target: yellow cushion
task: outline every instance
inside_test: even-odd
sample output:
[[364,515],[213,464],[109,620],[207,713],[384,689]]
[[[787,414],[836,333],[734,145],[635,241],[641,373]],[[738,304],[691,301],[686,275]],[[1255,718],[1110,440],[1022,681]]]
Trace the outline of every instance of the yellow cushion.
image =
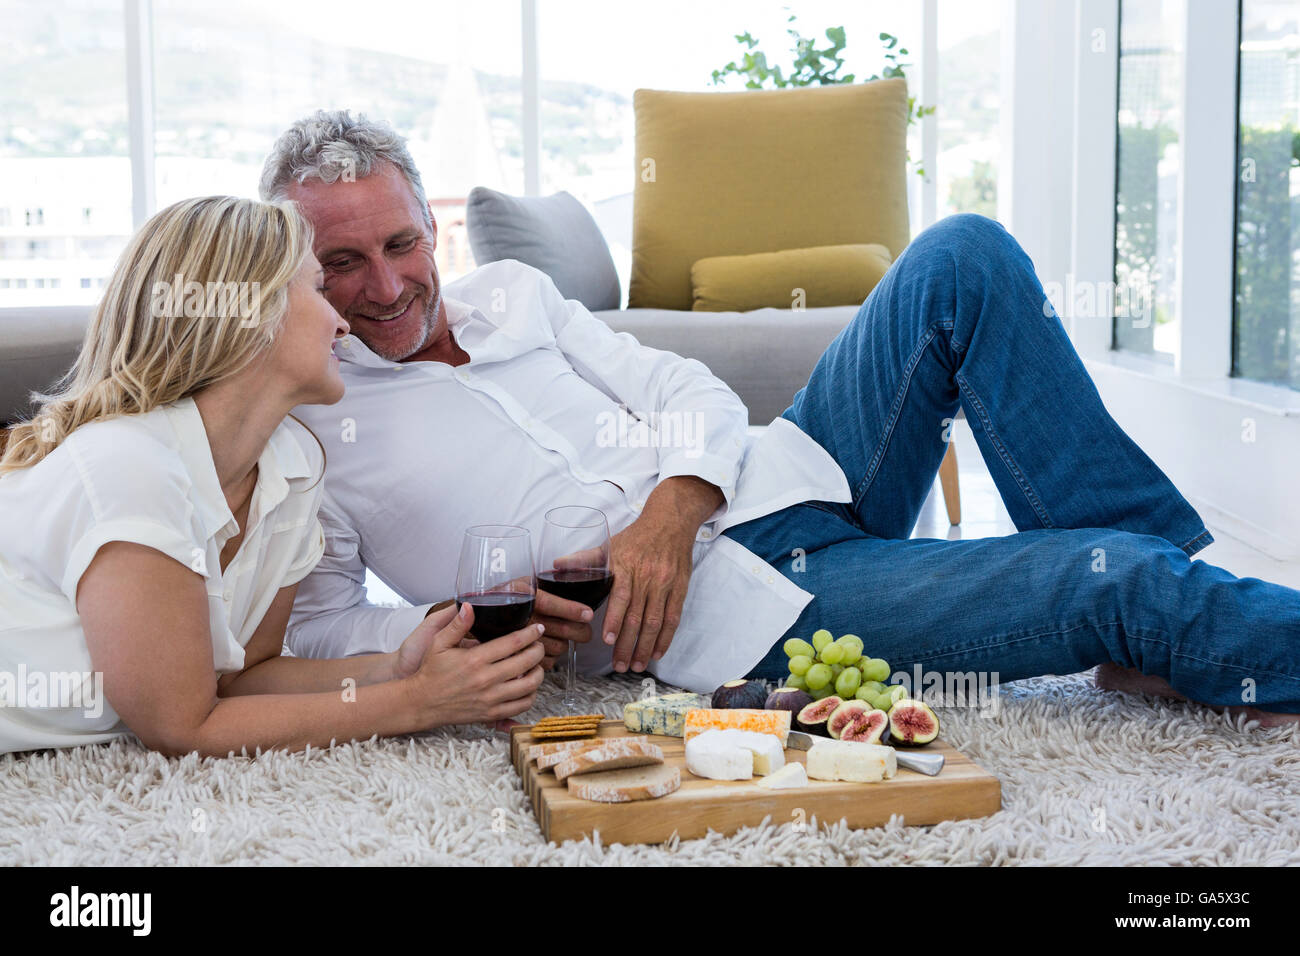
[[692,266],[693,311],[745,311],[768,307],[787,309],[794,307],[809,308],[861,304],[891,265],[890,251],[878,243],[828,246],[735,256],[711,257],[699,260]]
[[730,93],[692,93],[639,90],[635,92],[637,178],[634,191],[633,255],[629,308],[692,309],[691,266],[700,259],[830,245],[878,243],[896,259],[909,240],[905,162],[907,88],[902,77],[859,84]]

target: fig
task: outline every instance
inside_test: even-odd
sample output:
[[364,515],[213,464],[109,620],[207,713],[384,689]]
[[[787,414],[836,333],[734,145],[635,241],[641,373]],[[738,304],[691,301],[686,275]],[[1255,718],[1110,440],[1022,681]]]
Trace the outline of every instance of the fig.
[[830,695],[820,700],[816,700],[802,708],[795,717],[795,721],[799,728],[808,733],[828,736],[826,728],[827,721],[833,712],[843,701],[834,695]]
[[864,712],[855,712],[840,728],[839,739],[846,741],[874,744],[881,744],[889,726],[889,717],[883,710],[871,709]]
[[840,729],[847,724],[855,714],[868,712],[872,709],[868,704],[855,700],[845,700],[835,708],[828,719],[826,725],[827,733],[834,739],[840,739]]
[[813,698],[807,693],[801,689],[787,686],[774,691],[767,697],[763,710],[785,710],[790,712],[792,717],[796,716],[804,707],[813,702]]
[[711,704],[714,709],[762,709],[768,695],[765,683],[756,680],[736,679],[725,682],[713,692]]
[[901,746],[918,746],[930,743],[939,735],[939,719],[932,709],[922,701],[910,699],[901,699],[894,704],[888,715],[889,723],[889,743]]

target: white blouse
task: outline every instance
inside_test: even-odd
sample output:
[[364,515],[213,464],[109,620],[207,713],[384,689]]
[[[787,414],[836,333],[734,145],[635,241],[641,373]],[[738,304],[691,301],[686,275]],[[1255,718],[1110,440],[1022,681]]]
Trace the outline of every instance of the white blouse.
[[102,674],[95,676],[75,603],[79,580],[100,547],[114,540],[146,545],[174,559],[205,578],[214,669],[218,676],[244,668],[244,649],[280,588],[299,583],[318,562],[325,544],[317,513],[323,489],[323,457],[316,440],[291,418],[276,429],[261,456],[244,538],[225,572],[220,569],[221,548],[240,531],[221,490],[200,412],[189,397],[145,414],[124,416],[80,426],[38,465],[0,475],[0,753],[101,742],[130,732],[102,696]]

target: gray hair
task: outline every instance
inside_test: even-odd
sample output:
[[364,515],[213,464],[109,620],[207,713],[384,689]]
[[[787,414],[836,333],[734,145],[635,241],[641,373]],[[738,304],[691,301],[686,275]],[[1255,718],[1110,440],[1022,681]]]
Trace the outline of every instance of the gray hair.
[[283,201],[290,181],[302,183],[312,176],[328,184],[340,179],[347,181],[363,178],[377,171],[377,163],[391,163],[406,179],[421,209],[426,225],[432,226],[432,218],[419,173],[406,146],[406,140],[385,122],[369,120],[361,113],[355,121],[347,110],[320,111],[295,122],[276,141],[264,165],[258,190],[264,201]]

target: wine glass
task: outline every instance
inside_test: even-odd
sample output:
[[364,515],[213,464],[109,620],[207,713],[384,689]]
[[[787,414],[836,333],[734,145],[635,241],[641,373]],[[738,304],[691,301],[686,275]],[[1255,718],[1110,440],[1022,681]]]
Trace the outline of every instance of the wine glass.
[[467,602],[475,609],[471,635],[481,641],[491,640],[526,627],[533,614],[536,584],[530,535],[526,529],[507,525],[479,525],[468,528],[464,534],[457,573],[456,592],[457,608]]
[[[537,587],[563,598],[585,604],[595,612],[605,601],[613,585],[614,577],[609,567],[611,547],[607,521],[603,512],[593,508],[578,506],[563,506],[546,511],[539,551]],[[582,705],[576,695],[576,643],[570,641],[567,655],[566,690],[562,704],[569,713],[577,713]]]

